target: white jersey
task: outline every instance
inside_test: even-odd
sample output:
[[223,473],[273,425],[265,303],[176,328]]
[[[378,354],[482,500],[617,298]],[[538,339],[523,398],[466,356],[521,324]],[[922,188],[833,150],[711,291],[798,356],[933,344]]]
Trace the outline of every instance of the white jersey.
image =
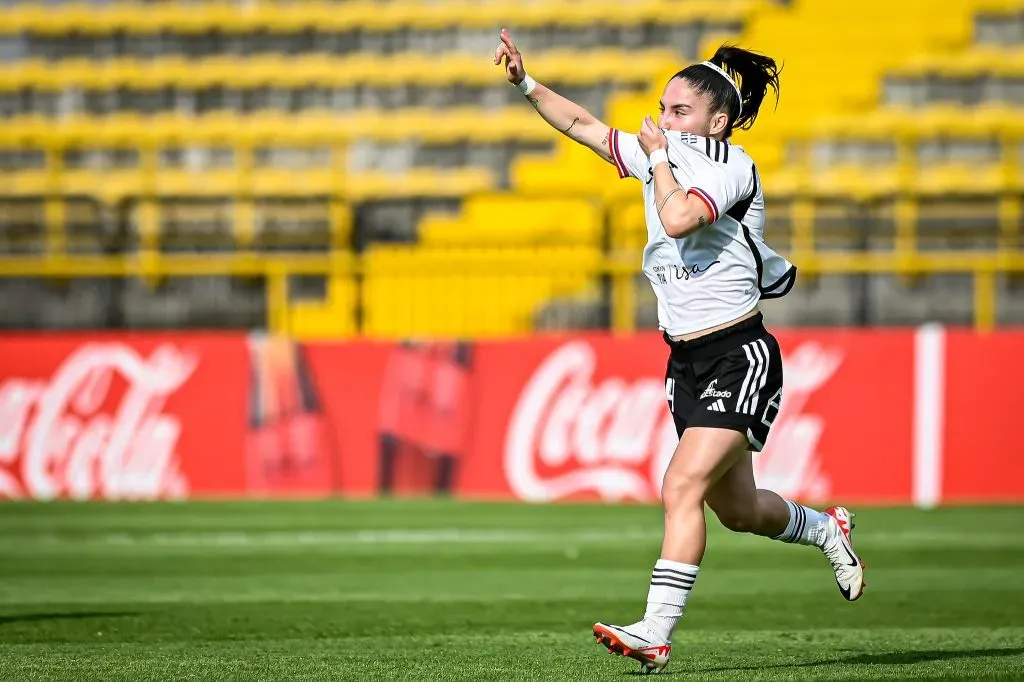
[[761,183],[752,159],[741,148],[728,143],[690,133],[667,131],[669,161],[674,177],[685,191],[700,198],[711,212],[712,223],[678,240],[668,236],[657,213],[652,168],[635,135],[612,129],[610,136],[611,155],[621,178],[634,177],[642,181],[648,239],[643,255],[643,270],[651,283],[658,301],[659,328],[674,336],[705,330],[734,320],[753,310],[760,299],[784,296],[794,285],[796,268],[764,243],[765,208]]

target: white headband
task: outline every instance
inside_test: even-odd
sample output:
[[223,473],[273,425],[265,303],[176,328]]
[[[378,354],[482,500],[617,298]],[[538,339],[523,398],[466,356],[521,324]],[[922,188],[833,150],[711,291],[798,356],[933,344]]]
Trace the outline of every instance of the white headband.
[[702,64],[711,68],[720,74],[732,85],[736,92],[740,103],[740,116],[742,113],[742,94],[739,87],[731,76],[723,69],[717,65],[709,61],[704,61]]

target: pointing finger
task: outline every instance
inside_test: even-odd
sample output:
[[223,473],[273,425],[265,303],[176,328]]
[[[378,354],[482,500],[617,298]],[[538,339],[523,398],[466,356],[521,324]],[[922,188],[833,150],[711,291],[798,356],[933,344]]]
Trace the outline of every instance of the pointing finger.
[[502,42],[509,50],[511,54],[515,54],[516,48],[514,43],[510,35],[506,29],[502,29],[500,36]]

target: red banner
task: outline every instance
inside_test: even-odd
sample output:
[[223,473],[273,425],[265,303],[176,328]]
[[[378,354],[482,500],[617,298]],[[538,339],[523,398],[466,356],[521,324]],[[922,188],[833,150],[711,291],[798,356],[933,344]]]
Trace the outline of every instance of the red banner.
[[1024,331],[1004,331],[987,335],[979,335],[969,331],[951,331],[946,334],[946,362],[944,376],[944,418],[942,426],[942,448],[941,493],[943,502],[1019,502],[1024,500],[1024,457],[1013,426],[1024,408],[1024,362],[1019,354],[1024,345]]
[[[465,497],[554,501],[559,500],[656,501],[663,473],[677,441],[665,397],[666,346],[655,333],[622,338],[601,334],[476,343],[300,343],[261,336],[159,333],[127,335],[34,335],[0,337],[0,498],[139,499],[195,497],[452,494]],[[1024,332],[975,333],[929,329],[886,331],[807,330],[778,332],[785,363],[783,406],[754,468],[759,485],[807,502],[894,503],[1024,501],[1024,466],[1001,434],[1021,404],[1014,388],[1024,379],[1024,362],[1014,363]]]
[[[478,379],[487,389],[489,400],[481,401],[472,454],[458,488],[464,493],[514,497],[535,501],[583,497],[607,500],[656,501],[663,474],[677,441],[665,397],[666,345],[655,335],[622,340],[604,336],[568,340],[539,340],[480,346]],[[783,405],[764,451],[755,458],[757,482],[786,496],[807,500],[835,499],[906,502],[911,490],[912,338],[908,333],[848,333],[823,331],[778,335],[784,352],[785,382]]]
[[245,432],[245,388],[248,373],[243,336],[133,335],[103,336],[4,336],[0,342],[0,496],[15,498],[132,499],[182,498],[195,494],[238,494],[243,474],[242,445]]

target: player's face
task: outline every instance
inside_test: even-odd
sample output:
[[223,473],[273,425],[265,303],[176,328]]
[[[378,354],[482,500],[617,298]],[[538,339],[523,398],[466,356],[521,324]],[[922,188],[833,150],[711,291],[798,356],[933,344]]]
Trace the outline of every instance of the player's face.
[[659,128],[667,130],[692,133],[703,136],[711,136],[713,114],[710,110],[710,100],[692,89],[687,81],[681,78],[674,78],[667,83],[660,104]]

